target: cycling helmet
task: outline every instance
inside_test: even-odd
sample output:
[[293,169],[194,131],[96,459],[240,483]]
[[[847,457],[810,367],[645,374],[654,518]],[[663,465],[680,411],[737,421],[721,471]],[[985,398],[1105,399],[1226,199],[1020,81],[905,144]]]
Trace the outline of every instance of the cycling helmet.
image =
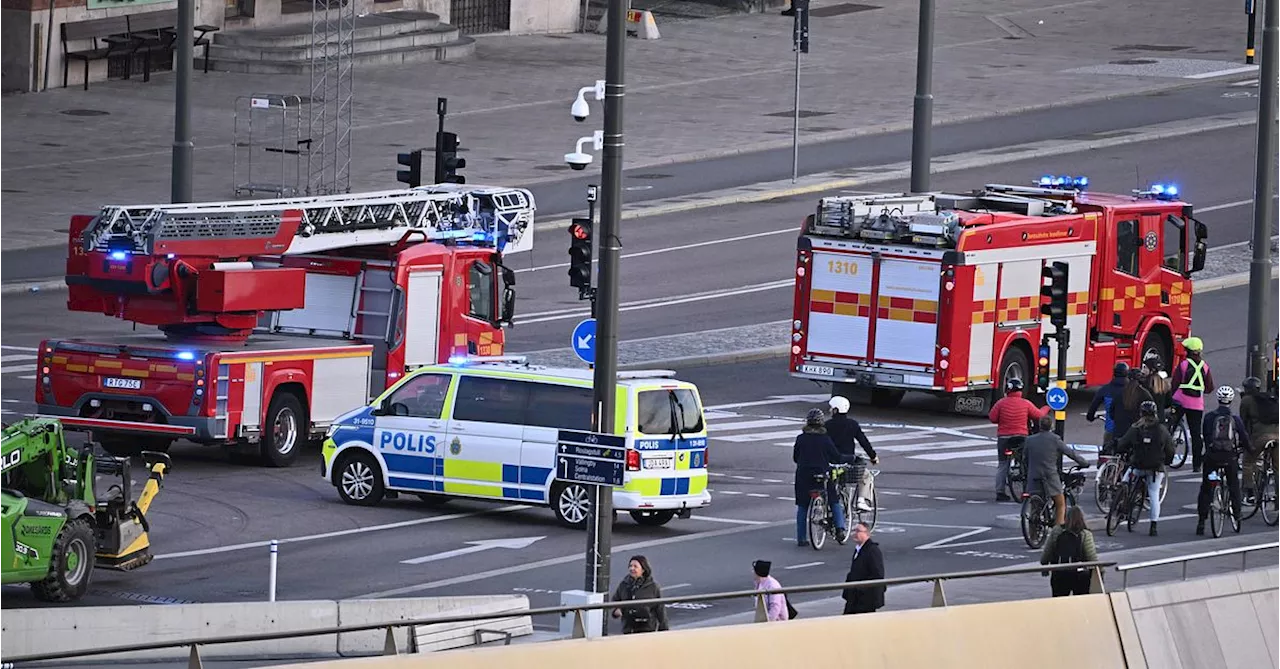
[[1148,400],[1141,403],[1139,408],[1141,416],[1155,416],[1157,413],[1157,404],[1153,401]]
[[808,411],[806,418],[806,424],[810,426],[819,426],[823,425],[825,416],[824,412],[820,409],[814,408]]
[[1159,354],[1152,352],[1145,356],[1142,362],[1142,366],[1152,371],[1152,373],[1161,371],[1163,367],[1163,361]]
[[1009,392],[1019,391],[1023,390],[1024,385],[1021,379],[1015,378],[1007,379],[1006,386],[1006,390]]
[[1128,375],[1130,368],[1126,362],[1116,362],[1113,368],[1113,376],[1118,377],[1123,377]]
[[829,402],[829,407],[836,412],[843,414],[847,414],[850,409],[850,403],[847,398],[840,396],[833,396]]
[[1232,387],[1224,385],[1219,387],[1216,392],[1219,404],[1228,405],[1233,403],[1236,397],[1236,392]]
[[1242,386],[1242,390],[1247,393],[1258,393],[1262,392],[1262,381],[1257,377],[1250,376],[1244,380]]
[[1198,352],[1203,350],[1203,343],[1201,339],[1197,337],[1190,337],[1182,341],[1183,348],[1189,352]]

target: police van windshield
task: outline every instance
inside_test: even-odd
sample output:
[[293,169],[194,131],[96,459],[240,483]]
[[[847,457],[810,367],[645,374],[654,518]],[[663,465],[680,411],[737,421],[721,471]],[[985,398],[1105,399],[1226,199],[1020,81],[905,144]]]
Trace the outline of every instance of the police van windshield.
[[691,389],[664,389],[643,391],[638,394],[638,429],[641,434],[656,435],[677,435],[703,431],[702,412],[696,396]]

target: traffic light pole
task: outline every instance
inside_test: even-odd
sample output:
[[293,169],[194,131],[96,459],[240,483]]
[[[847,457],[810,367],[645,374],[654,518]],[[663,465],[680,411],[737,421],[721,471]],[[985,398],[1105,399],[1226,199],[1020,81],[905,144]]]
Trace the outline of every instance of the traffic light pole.
[[[1056,386],[1065,392],[1067,388],[1066,378],[1067,374],[1067,352],[1069,347],[1070,329],[1060,326],[1055,329],[1054,337],[1057,342],[1057,365]],[[1055,433],[1061,438],[1065,439],[1065,425],[1067,418],[1067,410],[1055,411]]]

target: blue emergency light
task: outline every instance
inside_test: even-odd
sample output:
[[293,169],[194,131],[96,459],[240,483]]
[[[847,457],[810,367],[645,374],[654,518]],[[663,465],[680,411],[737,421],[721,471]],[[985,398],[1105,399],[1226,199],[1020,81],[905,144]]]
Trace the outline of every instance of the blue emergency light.
[[1084,189],[1089,185],[1089,179],[1085,176],[1074,177],[1065,175],[1060,176],[1050,175],[1045,175],[1040,178],[1038,184],[1043,187]]
[[110,253],[111,259],[118,261],[125,261],[128,257],[128,253],[121,251],[114,251]]
[[176,356],[178,360],[190,361],[195,359],[195,354],[190,351],[182,351],[178,352]]
[[1155,183],[1146,191],[1135,191],[1138,195],[1153,197],[1160,200],[1174,200],[1179,196],[1180,190],[1177,185],[1171,183],[1167,184]]

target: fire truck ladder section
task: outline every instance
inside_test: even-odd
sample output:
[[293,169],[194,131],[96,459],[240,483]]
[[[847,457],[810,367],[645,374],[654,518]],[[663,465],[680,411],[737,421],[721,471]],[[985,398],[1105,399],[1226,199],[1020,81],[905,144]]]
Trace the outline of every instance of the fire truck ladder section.
[[442,184],[402,190],[263,200],[105,207],[84,232],[81,242],[85,252],[119,252],[154,255],[158,241],[222,241],[274,237],[284,224],[286,212],[300,212],[302,221],[283,255],[295,255],[356,246],[396,243],[412,232],[421,231],[427,240],[464,243],[495,247],[507,254],[532,248],[534,203],[532,192],[518,188]]

